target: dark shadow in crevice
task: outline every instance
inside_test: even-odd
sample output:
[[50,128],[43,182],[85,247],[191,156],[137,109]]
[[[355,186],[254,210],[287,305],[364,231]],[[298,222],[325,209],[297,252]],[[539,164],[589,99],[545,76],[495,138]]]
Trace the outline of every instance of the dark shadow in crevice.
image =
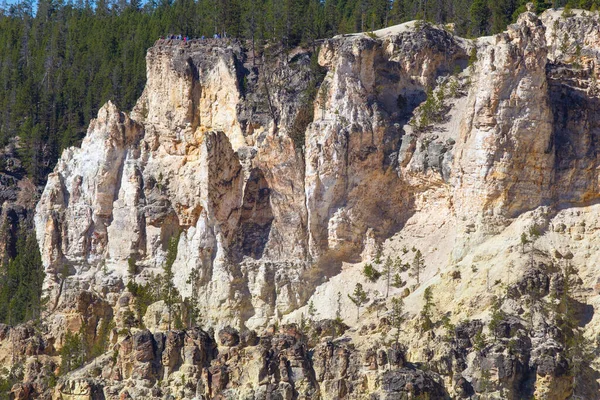
[[238,263],[245,257],[249,257],[258,260],[262,257],[271,232],[271,226],[274,218],[270,202],[270,195],[271,191],[261,170],[255,167],[250,173],[250,175],[246,183],[240,217],[234,257]]

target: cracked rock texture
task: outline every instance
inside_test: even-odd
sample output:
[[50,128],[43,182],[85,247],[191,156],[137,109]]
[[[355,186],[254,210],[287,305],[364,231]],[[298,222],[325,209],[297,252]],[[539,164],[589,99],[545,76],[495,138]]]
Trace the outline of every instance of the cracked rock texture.
[[[562,269],[568,259],[578,266],[574,287],[581,292],[572,300],[583,330],[590,339],[600,322],[593,309],[599,302],[595,264],[600,258],[597,242],[598,161],[597,134],[599,16],[578,11],[568,18],[552,9],[539,16],[527,11],[503,33],[474,40],[460,39],[443,28],[412,22],[367,34],[345,35],[322,41],[316,53],[303,49],[257,60],[236,40],[191,41],[185,44],[159,41],[147,52],[147,88],[130,114],[107,102],[92,122],[81,146],[64,151],[36,206],[35,226],[46,273],[45,285],[51,301],[41,329],[0,327],[0,355],[6,364],[11,343],[26,355],[27,379],[12,389],[15,396],[64,399],[127,398],[346,399],[472,398],[483,394],[508,399],[598,398],[597,373],[590,365],[575,378],[570,375],[564,333],[556,316],[548,317],[535,301],[554,301],[566,292]],[[173,281],[184,299],[196,301],[203,327],[171,331],[170,313],[164,301],[151,304],[143,317],[144,329],[127,327],[125,322],[136,301],[126,288],[129,281],[144,284],[163,271],[170,239],[178,238]],[[101,327],[114,318],[116,325],[109,335],[109,351],[61,379],[54,389],[40,377],[56,368],[66,332],[84,331],[99,341]],[[360,273],[365,262],[376,263],[378,253],[410,263],[417,248],[423,253],[426,266],[418,281],[404,270],[397,272],[405,283],[391,289],[387,300],[385,279],[369,284]],[[397,344],[390,321],[391,297],[404,297],[407,321]],[[426,287],[433,287],[437,323],[424,333],[423,296]],[[369,303],[358,312],[347,298],[358,281],[369,291]],[[528,247],[518,241],[523,232],[539,232]],[[489,325],[492,303],[505,314]]]

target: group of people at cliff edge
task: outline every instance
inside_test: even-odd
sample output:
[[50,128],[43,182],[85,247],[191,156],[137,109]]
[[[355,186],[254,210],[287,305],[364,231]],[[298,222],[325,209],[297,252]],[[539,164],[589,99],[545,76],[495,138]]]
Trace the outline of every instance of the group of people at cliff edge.
[[[172,35],[168,35],[165,37],[160,37],[161,40],[181,40],[185,42],[189,41],[191,39],[187,36],[181,35],[182,34],[174,35],[170,34]],[[216,39],[227,38],[227,34],[225,31],[222,36],[220,33],[215,33],[212,38]],[[200,39],[203,40],[207,38],[203,35]]]

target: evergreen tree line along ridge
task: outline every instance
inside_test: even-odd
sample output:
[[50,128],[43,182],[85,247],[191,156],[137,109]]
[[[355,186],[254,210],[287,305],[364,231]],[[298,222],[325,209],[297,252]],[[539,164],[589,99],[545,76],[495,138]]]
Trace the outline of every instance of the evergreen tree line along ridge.
[[[6,145],[9,139],[16,136],[21,138],[20,156],[30,177],[41,185],[63,149],[79,142],[84,135],[87,125],[102,104],[110,99],[122,109],[130,110],[142,91],[145,83],[145,53],[157,38],[174,32],[192,37],[211,36],[215,33],[251,40],[259,50],[267,42],[279,42],[288,47],[311,44],[313,40],[351,32],[370,31],[415,19],[424,19],[436,23],[453,23],[455,32],[463,36],[476,36],[500,32],[524,9],[525,0],[427,0],[283,0],[261,1],[239,0],[179,0],[142,3],[138,0],[84,1],[40,0],[36,6],[29,0],[0,9],[0,83],[0,145]],[[562,6],[565,0],[556,0],[552,3],[536,3],[538,11],[553,6]],[[574,5],[586,8],[595,7],[593,2]],[[0,172],[6,166],[0,164]]]

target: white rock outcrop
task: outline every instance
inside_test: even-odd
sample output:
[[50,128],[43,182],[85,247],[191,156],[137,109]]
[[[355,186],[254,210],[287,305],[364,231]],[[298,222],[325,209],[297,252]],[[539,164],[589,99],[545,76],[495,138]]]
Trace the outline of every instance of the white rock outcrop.
[[[90,288],[114,304],[130,278],[142,282],[161,271],[170,239],[179,235],[178,254],[174,267],[176,285],[184,297],[195,296],[206,324],[220,326],[230,323],[260,328],[304,305],[319,284],[340,272],[343,262],[355,262],[372,255],[379,244],[411,225],[428,226],[425,236],[447,223],[451,226],[441,259],[461,260],[474,245],[505,228],[517,215],[540,206],[579,204],[598,198],[596,157],[577,150],[591,144],[591,127],[569,115],[564,126],[556,123],[562,106],[557,98],[565,70],[556,66],[561,60],[546,26],[553,16],[525,13],[505,33],[469,42],[428,24],[410,23],[377,33],[379,38],[359,34],[325,40],[317,59],[327,72],[312,103],[307,95],[314,78],[309,53],[301,51],[289,60],[286,56],[258,67],[246,63],[244,50],[234,41],[198,41],[180,45],[159,42],[147,52],[147,86],[130,116],[107,103],[92,123],[80,148],[66,149],[49,180],[36,211],[36,229],[55,309],[60,310],[72,291]],[[432,110],[436,110],[426,127],[416,120]],[[472,66],[466,66],[474,48],[478,58]],[[578,83],[593,81],[585,71]],[[571,183],[575,190],[562,190]]]

